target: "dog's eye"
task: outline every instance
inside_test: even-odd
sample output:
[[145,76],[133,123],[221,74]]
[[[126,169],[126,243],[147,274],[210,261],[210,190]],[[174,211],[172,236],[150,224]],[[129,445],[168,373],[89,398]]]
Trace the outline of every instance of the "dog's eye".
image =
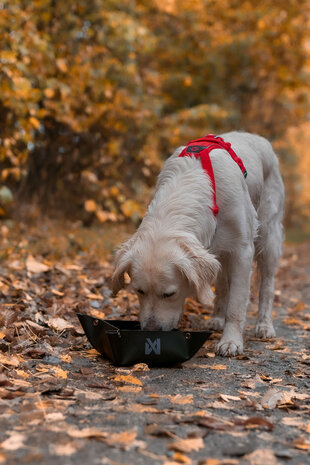
[[143,290],[139,289],[137,291],[138,294],[143,296],[144,294],[145,296],[145,292]]
[[161,296],[165,299],[171,297],[176,293],[174,292],[170,292],[172,293],[165,293]]

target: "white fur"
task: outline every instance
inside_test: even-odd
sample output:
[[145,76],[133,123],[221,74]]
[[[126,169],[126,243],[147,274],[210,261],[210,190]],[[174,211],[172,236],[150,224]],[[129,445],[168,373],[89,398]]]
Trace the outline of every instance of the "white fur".
[[114,294],[124,286],[124,272],[130,275],[132,288],[138,292],[140,304],[140,319],[142,328],[170,330],[177,325],[182,315],[185,298],[192,295],[202,303],[208,303],[212,295],[211,285],[216,279],[216,293],[213,317],[207,325],[212,329],[224,331],[217,348],[220,355],[237,355],[243,352],[243,334],[249,297],[252,262],[255,255],[261,275],[261,282],[256,333],[259,337],[275,337],[272,321],[272,309],[274,289],[274,276],[282,245],[282,225],[284,190],[276,156],[269,142],[262,137],[245,133],[233,132],[222,135],[223,139],[232,144],[232,148],[243,161],[248,173],[245,180],[239,167],[224,149],[215,149],[210,154],[215,178],[217,203],[219,210],[216,222],[211,209],[213,200],[210,180],[203,170],[199,159],[178,156],[183,147],[178,149],[165,163],[158,179],[155,195],[139,228],[132,238],[121,246],[116,255],[116,265],[112,280]]

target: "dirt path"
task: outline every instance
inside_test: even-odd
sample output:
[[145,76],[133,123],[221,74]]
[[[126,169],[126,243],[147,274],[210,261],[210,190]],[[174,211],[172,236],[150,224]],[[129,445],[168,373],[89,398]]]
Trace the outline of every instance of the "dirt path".
[[[248,320],[244,355],[230,360],[214,355],[215,345],[220,336],[216,332],[194,358],[177,368],[161,369],[139,365],[129,368],[118,368],[101,358],[85,339],[76,317],[77,308],[95,316],[111,318],[129,317],[136,318],[137,304],[134,296],[123,291],[116,301],[111,299],[107,283],[111,270],[109,263],[80,252],[56,261],[48,245],[46,254],[32,257],[21,241],[32,241],[28,236],[2,246],[0,272],[0,462],[8,465],[17,463],[65,465],[99,464],[118,465],[158,464],[229,465],[239,464],[266,465],[286,463],[292,465],[310,464],[310,366],[309,343],[310,317],[310,244],[286,248],[278,274],[274,314],[277,339],[265,342],[253,337],[254,313],[257,303],[255,286]],[[188,328],[199,328],[210,315],[210,309],[203,309],[193,301],[189,301],[184,326]]]

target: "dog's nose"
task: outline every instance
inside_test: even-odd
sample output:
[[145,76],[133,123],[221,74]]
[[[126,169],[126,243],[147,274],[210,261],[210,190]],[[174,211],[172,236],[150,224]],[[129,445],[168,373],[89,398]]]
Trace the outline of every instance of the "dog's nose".
[[160,330],[160,328],[158,324],[156,323],[155,319],[151,317],[151,318],[148,319],[143,326],[144,326],[144,330],[154,331],[156,330]]

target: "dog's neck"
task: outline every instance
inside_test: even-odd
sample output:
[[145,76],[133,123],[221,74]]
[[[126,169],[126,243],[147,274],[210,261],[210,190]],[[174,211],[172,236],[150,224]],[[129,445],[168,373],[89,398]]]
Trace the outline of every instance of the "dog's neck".
[[209,180],[202,169],[199,160],[188,158],[181,158],[167,165],[163,171],[157,185],[157,189],[154,198],[149,207],[145,217],[139,229],[144,232],[148,231],[157,236],[163,238],[180,234],[190,234],[195,236],[203,246],[209,247],[215,232],[216,225],[216,221],[212,212],[213,201],[212,192]]

